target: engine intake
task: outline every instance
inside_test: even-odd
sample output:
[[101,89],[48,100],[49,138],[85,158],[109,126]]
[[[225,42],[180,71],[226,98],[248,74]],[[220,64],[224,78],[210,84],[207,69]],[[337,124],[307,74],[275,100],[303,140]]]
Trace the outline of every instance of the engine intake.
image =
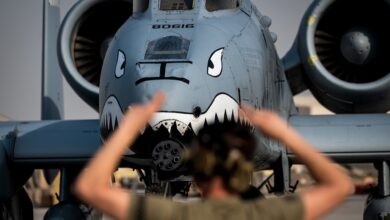
[[[354,2],[348,1],[335,1],[324,11],[321,19],[315,31],[314,44],[319,60],[329,73],[341,80],[352,83],[367,83],[374,82],[381,79],[390,73],[390,68],[389,59],[387,55],[390,50],[390,45],[389,43],[390,35],[386,27],[390,19],[390,7],[383,1],[365,1],[359,0]],[[349,16],[345,16],[347,11]]]
[[60,28],[58,50],[59,61],[64,75],[68,82],[80,97],[87,103],[96,110],[98,110],[99,94],[99,84],[102,65],[105,54],[111,40],[116,32],[125,21],[132,15],[133,9],[132,0],[89,0],[87,1],[80,1],[73,6],[64,19]]
[[[386,112],[390,110],[390,60],[387,54],[390,50],[390,34],[386,28],[390,20],[390,5],[386,1],[376,0],[371,1],[361,0],[346,0],[342,1],[330,0],[317,0],[309,7],[302,21],[297,40],[297,52],[307,80],[307,85],[319,101],[326,107],[336,113],[374,113]],[[291,59],[284,62],[291,66],[292,56],[285,56]],[[300,70],[294,66],[294,71]]]

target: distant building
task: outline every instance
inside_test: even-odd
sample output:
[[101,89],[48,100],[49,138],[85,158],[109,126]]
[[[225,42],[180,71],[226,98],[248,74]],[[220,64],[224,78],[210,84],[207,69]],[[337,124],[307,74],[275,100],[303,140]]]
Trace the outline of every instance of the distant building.
[[324,107],[312,96],[310,92],[305,92],[303,93],[298,95],[294,97],[294,101],[300,115],[326,115],[333,114],[332,112],[328,110]]
[[0,121],[7,121],[11,119],[5,116],[0,114]]

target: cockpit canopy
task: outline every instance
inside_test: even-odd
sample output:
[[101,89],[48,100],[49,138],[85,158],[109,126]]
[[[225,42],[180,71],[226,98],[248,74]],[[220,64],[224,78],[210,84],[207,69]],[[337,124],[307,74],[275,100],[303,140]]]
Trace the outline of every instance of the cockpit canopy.
[[206,0],[206,9],[209,11],[216,11],[220,10],[233,9],[238,7],[239,5],[238,0]]
[[[159,9],[163,11],[180,10],[191,10],[195,7],[196,1],[197,0],[160,0],[159,3]],[[211,12],[214,11],[222,10],[231,9],[237,8],[239,5],[238,0],[206,0],[206,9]]]
[[159,8],[164,11],[177,10],[192,10],[194,6],[194,0],[160,0]]

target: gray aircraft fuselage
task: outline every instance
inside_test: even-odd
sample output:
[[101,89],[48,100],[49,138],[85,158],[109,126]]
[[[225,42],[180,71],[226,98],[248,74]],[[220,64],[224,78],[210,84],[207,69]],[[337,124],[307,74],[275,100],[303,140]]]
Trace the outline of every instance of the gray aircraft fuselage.
[[[163,171],[172,171],[180,166],[170,161],[178,160],[173,151],[179,150],[186,145],[181,139],[190,135],[196,135],[200,128],[207,124],[229,120],[238,120],[238,107],[240,102],[246,102],[258,108],[265,108],[273,110],[286,118],[295,111],[289,86],[284,74],[282,65],[274,47],[274,38],[268,29],[270,22],[267,16],[262,16],[249,0],[241,1],[237,8],[210,12],[206,9],[204,0],[194,1],[193,10],[160,10],[158,0],[151,0],[146,11],[133,14],[117,32],[109,47],[104,61],[100,83],[100,122],[102,139],[106,138],[115,128],[129,105],[148,101],[157,91],[162,90],[166,95],[166,102],[162,108],[149,123],[148,127],[141,131],[140,141],[132,148],[137,157],[153,157],[154,164]],[[283,148],[276,142],[259,136],[259,146],[255,156],[255,162],[258,169],[268,167],[280,157]],[[165,159],[156,154],[163,152]]]

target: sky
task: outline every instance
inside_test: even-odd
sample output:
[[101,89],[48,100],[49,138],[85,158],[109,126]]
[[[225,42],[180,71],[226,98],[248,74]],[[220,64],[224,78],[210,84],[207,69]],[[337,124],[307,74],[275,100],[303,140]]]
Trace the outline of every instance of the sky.
[[[40,120],[41,102],[42,38],[42,12],[43,0],[0,0],[0,111],[0,115],[4,115],[13,120]],[[278,35],[278,40],[276,45],[280,58],[289,50],[296,36],[302,16],[312,0],[253,0],[253,2],[259,9],[262,14],[270,16],[273,21],[270,30]],[[65,119],[91,119],[98,118],[98,113],[91,108],[79,98],[64,79],[64,115]],[[61,8],[61,17],[63,17],[76,0],[59,0]]]

